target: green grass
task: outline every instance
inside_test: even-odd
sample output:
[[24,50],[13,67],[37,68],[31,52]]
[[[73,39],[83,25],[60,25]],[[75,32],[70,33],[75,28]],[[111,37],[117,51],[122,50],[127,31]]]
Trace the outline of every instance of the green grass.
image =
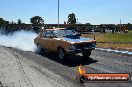
[[[120,50],[124,49],[122,50],[127,50],[132,51],[132,32],[131,34],[132,31],[129,31],[129,33],[113,33],[115,34],[111,33],[105,33],[107,34],[97,33],[95,34],[95,38],[97,42],[97,47],[104,48],[119,49]],[[94,37],[94,34],[82,34],[83,37],[87,37],[92,38]]]
[[[102,42],[115,43],[132,43],[132,33],[117,33],[119,34],[115,33],[116,34],[110,33],[103,34],[101,33],[97,33],[96,32],[95,37],[97,42]],[[95,36],[93,34],[82,34],[82,36],[87,37],[93,38]]]

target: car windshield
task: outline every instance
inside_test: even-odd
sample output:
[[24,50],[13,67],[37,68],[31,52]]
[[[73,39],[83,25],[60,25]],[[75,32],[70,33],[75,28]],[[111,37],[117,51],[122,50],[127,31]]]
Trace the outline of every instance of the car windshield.
[[53,33],[58,37],[64,36],[62,37],[64,37],[68,35],[76,35],[77,33],[73,30],[54,30]]

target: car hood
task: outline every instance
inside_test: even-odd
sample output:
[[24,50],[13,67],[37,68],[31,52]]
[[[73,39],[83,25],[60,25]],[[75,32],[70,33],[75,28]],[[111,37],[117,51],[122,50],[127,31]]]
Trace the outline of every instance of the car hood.
[[81,37],[76,39],[71,38],[67,38],[66,37],[62,38],[56,38],[54,39],[61,40],[71,43],[76,43],[87,42],[92,40],[94,39]]

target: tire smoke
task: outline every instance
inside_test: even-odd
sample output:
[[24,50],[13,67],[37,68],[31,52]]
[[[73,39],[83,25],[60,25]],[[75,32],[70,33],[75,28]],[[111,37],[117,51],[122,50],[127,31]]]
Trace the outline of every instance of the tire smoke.
[[0,30],[0,45],[3,46],[7,47],[11,47],[23,50],[24,51],[30,51],[35,52],[37,49],[36,45],[34,43],[34,39],[37,35],[37,34],[31,31],[25,31],[23,30],[14,32],[14,33],[6,35],[4,34],[2,34],[2,30]]

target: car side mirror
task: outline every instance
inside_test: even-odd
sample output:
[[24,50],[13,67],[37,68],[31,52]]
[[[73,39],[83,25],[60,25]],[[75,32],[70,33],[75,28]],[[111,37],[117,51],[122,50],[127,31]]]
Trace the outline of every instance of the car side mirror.
[[44,36],[42,32],[40,35],[41,38],[44,38],[45,36],[45,34]]
[[40,37],[43,37],[42,33],[40,33]]

